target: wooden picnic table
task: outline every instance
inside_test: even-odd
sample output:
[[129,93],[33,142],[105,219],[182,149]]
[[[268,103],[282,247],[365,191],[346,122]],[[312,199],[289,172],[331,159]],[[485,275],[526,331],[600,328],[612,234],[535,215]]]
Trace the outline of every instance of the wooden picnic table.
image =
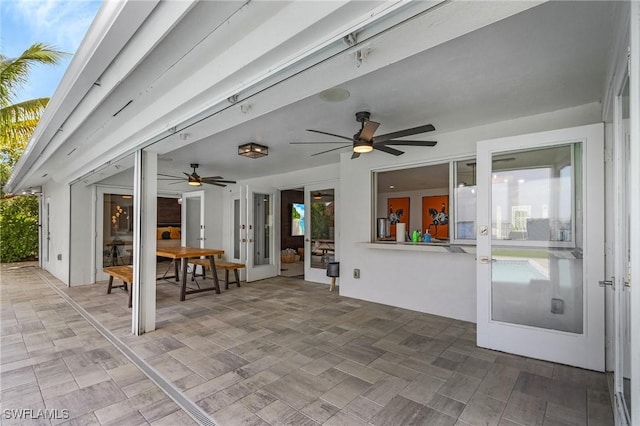
[[[178,282],[178,270],[177,261],[179,258],[182,262],[181,288],[180,293],[180,301],[184,301],[187,294],[191,294],[215,290],[217,294],[221,293],[215,263],[215,255],[224,254],[224,250],[218,249],[212,249],[192,247],[179,246],[177,247],[169,247],[157,248],[155,255],[173,259],[175,264],[175,277]],[[209,259],[209,265],[212,272],[214,287],[210,288],[194,289],[187,289],[186,285],[187,281],[187,267],[189,258],[200,258],[205,257]]]

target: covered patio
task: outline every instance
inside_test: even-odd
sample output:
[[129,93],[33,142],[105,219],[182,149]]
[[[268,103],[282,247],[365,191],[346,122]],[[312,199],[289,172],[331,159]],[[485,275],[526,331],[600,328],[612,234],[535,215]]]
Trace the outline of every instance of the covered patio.
[[[106,295],[107,282],[69,288],[47,272],[31,265],[3,265],[1,290],[3,298],[2,357],[3,401],[8,402],[24,383],[10,378],[40,370],[41,363],[83,357],[86,369],[105,372],[96,382],[113,381],[109,361],[117,358],[129,366],[131,377],[146,375],[132,366],[118,349],[107,342],[100,344],[106,355],[90,357],[80,355],[90,348],[68,346],[68,342],[88,333],[101,337],[80,314],[59,316],[56,324],[69,328],[65,335],[51,334],[48,315],[52,307],[73,311],[63,297],[69,295],[71,305],[76,305],[134,354],[129,357],[145,363],[166,394],[188,400],[186,409],[172,414],[190,412],[189,403],[206,416],[200,422],[213,421],[217,424],[376,425],[403,424],[539,424],[611,424],[613,420],[605,374],[476,348],[475,324],[340,296],[324,287],[293,278],[277,277],[223,290],[222,294],[204,293],[189,296],[185,302],[178,302],[176,286],[159,282],[157,288],[157,330],[140,336],[131,335],[127,293],[118,289]],[[62,386],[40,393],[43,406],[50,407],[77,394],[78,404],[88,404],[80,390],[88,385],[79,371],[71,369],[69,375],[75,386]],[[156,425],[141,406],[105,399],[98,409],[103,416],[108,410],[117,409],[120,423],[133,418]],[[47,291],[47,310],[38,300]],[[31,346],[36,339],[48,345]],[[144,383],[155,390],[155,384],[147,379]],[[19,357],[18,345],[26,349]],[[46,386],[40,380],[32,386]],[[75,413],[90,411],[78,407]]]

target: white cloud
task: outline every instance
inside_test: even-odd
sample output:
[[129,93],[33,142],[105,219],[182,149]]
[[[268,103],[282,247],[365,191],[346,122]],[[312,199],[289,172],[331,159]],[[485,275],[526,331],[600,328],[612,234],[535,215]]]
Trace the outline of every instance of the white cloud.
[[34,39],[45,41],[59,49],[71,53],[75,53],[94,17],[99,7],[100,2],[80,0],[13,0],[12,4],[14,11],[28,27],[24,29],[32,33]]

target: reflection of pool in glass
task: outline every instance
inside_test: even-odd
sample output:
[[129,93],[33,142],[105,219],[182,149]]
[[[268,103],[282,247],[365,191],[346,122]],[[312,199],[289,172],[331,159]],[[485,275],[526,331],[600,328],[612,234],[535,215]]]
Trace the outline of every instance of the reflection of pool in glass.
[[549,279],[526,260],[497,260],[492,263],[492,281],[497,282],[507,282],[528,284],[532,279]]

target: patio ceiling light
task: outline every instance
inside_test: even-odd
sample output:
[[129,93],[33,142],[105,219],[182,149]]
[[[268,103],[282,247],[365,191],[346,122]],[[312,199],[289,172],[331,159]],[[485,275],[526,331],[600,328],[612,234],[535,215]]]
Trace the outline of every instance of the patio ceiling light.
[[251,158],[256,158],[263,157],[268,155],[268,148],[269,147],[252,142],[238,146],[238,153],[239,155]]

